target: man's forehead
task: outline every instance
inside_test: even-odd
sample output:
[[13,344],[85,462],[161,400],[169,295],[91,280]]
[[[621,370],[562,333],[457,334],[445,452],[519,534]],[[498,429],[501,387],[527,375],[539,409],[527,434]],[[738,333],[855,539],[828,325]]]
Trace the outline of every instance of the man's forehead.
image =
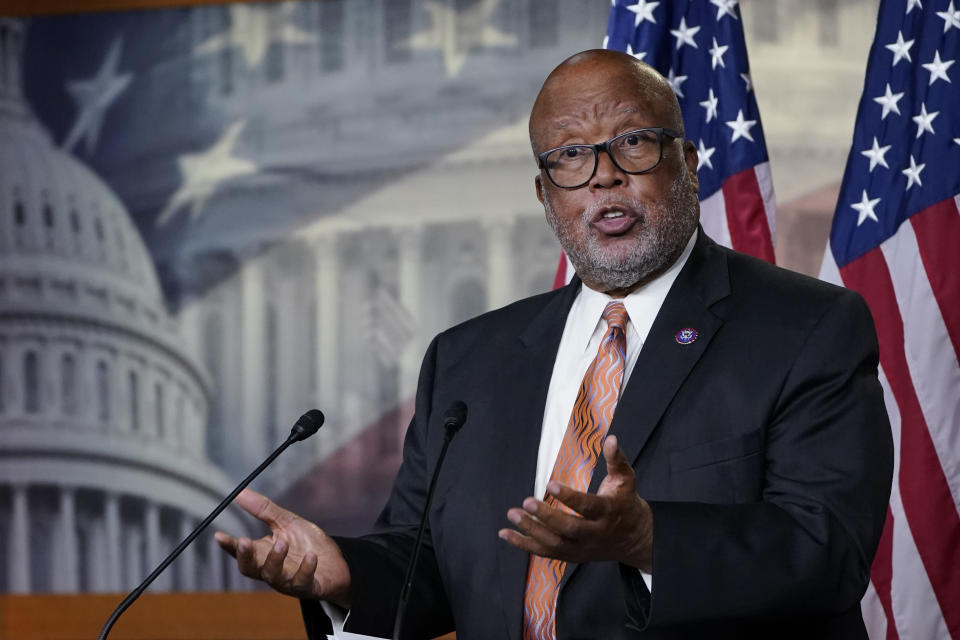
[[614,102],[581,100],[565,105],[556,105],[554,111],[546,117],[544,123],[548,128],[564,130],[576,125],[606,117],[616,118],[621,117],[628,117],[649,111],[635,102]]
[[613,120],[650,115],[651,121],[641,126],[680,126],[679,106],[670,86],[655,70],[624,54],[603,50],[594,50],[575,55],[562,63],[549,75],[535,101],[529,123],[531,142],[535,151],[546,140],[538,139],[549,131],[563,131],[580,124],[601,120]]

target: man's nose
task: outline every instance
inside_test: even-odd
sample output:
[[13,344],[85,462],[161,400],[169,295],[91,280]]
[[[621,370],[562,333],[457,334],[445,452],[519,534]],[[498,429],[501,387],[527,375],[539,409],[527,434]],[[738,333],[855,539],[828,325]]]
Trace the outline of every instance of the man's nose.
[[609,154],[604,151],[599,151],[597,159],[597,167],[593,177],[590,183],[590,188],[610,188],[621,185],[626,181],[626,175],[613,161]]

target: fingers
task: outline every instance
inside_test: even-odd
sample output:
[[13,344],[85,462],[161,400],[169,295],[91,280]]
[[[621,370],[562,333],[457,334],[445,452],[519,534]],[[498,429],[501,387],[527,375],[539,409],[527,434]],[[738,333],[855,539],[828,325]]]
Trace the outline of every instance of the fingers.
[[[635,473],[623,450],[619,448],[616,436],[610,435],[604,441],[602,450],[607,466],[607,476],[601,484],[600,490],[595,494],[575,490],[554,480],[550,481],[547,486],[548,493],[589,521],[604,517],[611,510],[611,504],[606,498],[615,494],[635,494]],[[539,518],[543,519],[540,513],[532,512]]]
[[635,475],[633,469],[623,450],[618,445],[618,441],[616,435],[610,435],[605,439],[602,449],[606,463],[608,475],[628,476],[632,478]]
[[552,557],[549,551],[541,544],[537,541],[511,529],[501,529],[498,533],[499,537],[513,546],[529,553],[546,557]]
[[261,577],[259,564],[256,560],[255,553],[254,542],[248,538],[241,537],[236,540],[236,550],[235,555],[240,573],[247,577],[258,579]]
[[319,562],[317,554],[309,551],[297,564],[286,540],[263,538],[255,541],[242,537],[235,540],[236,556],[240,572],[247,577],[263,581],[281,593],[298,597],[315,597],[318,593],[316,587],[316,573]]
[[548,497],[543,501],[527,498],[523,503],[523,509],[510,509],[506,515],[517,530],[501,529],[499,537],[519,549],[542,556],[576,562],[613,559],[642,568],[650,565],[649,559],[651,520],[646,504],[636,493],[635,473],[614,435],[604,441],[602,449],[608,472],[595,494],[579,491],[553,480],[547,484]]
[[266,556],[260,570],[260,577],[269,584],[274,585],[278,585],[285,581],[283,579],[284,563],[288,552],[288,547],[285,541],[281,539],[276,539]]
[[254,540],[245,537],[241,537],[236,540],[236,558],[240,572],[247,577],[268,582],[272,586],[277,577],[282,574],[283,562],[287,553],[287,545],[277,540],[272,540],[268,537]]
[[[601,517],[607,512],[607,506],[604,500],[598,496],[584,492],[580,492],[555,481],[551,481],[547,487],[548,493],[557,498],[560,502],[574,510],[578,514],[588,519],[596,519]],[[533,512],[537,517],[542,518],[540,512]],[[546,516],[550,517],[550,512],[546,512]]]
[[314,579],[318,564],[318,559],[315,553],[307,553],[301,562],[296,572],[292,577],[290,582],[291,590],[297,593],[309,593],[313,590]]
[[265,523],[273,529],[282,526],[296,518],[295,514],[278,506],[265,496],[251,489],[244,489],[235,499],[236,504],[251,515]]
[[508,518],[520,531],[509,529],[502,529],[498,532],[498,536],[510,544],[526,552],[546,557],[558,557],[559,549],[564,543],[561,538],[533,519],[525,511],[518,509],[511,509],[508,513]]
[[514,508],[508,511],[508,519],[523,533],[527,536],[535,539],[551,547],[560,547],[567,541],[557,533],[555,529],[545,524],[541,521],[531,516],[527,510]]
[[543,556],[565,560],[577,561],[582,554],[581,541],[588,536],[593,524],[580,516],[567,513],[558,507],[530,498],[523,503],[523,509],[515,508],[508,511],[507,518],[518,530],[503,529],[498,532],[498,537],[527,552]]
[[221,548],[235,558],[237,554],[237,540],[232,536],[224,532],[217,531],[214,535],[215,540]]

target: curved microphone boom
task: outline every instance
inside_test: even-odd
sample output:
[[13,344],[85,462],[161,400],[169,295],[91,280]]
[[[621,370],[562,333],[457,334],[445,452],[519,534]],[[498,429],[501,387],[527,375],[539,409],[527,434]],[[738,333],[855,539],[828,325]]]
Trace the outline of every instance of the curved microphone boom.
[[129,593],[113,612],[104,625],[97,640],[104,640],[117,620],[147,588],[195,539],[233,500],[248,485],[288,447],[292,444],[303,440],[316,433],[323,424],[325,419],[323,413],[316,409],[311,409],[300,417],[294,425],[287,439],[278,447],[224,499],[216,507],[160,564],[139,586]]
[[429,486],[413,550],[406,571],[395,618],[392,640],[400,640],[401,630],[412,586],[414,574],[422,545],[425,528],[430,507],[440,470],[448,448],[453,438],[467,420],[467,405],[462,401],[458,400],[451,403],[444,415],[443,422],[445,433],[443,444]]

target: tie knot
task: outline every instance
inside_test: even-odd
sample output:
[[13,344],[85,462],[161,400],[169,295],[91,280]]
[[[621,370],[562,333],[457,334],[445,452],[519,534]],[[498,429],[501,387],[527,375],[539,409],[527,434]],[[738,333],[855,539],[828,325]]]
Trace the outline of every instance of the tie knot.
[[627,311],[622,302],[616,301],[612,301],[606,305],[602,316],[606,321],[609,328],[618,328],[624,332],[628,319]]

